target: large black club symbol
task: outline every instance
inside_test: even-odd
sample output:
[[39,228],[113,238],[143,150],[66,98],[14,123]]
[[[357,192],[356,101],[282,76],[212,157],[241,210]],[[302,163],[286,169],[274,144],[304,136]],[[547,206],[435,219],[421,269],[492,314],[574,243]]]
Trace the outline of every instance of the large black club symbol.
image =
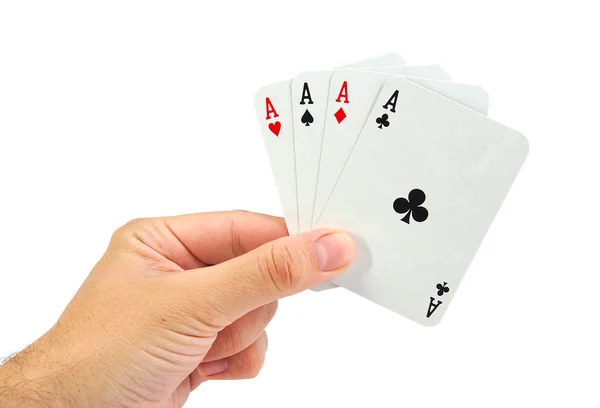
[[399,198],[394,201],[393,206],[394,211],[400,214],[407,213],[401,220],[409,225],[411,217],[415,222],[424,222],[428,217],[428,210],[422,206],[426,199],[425,193],[419,189],[413,189],[408,195],[408,199],[404,198]]

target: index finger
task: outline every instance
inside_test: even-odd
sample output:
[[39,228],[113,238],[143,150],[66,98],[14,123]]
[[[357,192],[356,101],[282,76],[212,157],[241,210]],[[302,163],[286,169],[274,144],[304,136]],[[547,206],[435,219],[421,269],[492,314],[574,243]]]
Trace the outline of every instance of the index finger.
[[250,251],[266,243],[289,234],[283,218],[263,214],[236,210],[238,211],[211,212],[168,217],[164,219],[166,225],[182,244],[199,260],[204,264],[211,265],[221,263]]

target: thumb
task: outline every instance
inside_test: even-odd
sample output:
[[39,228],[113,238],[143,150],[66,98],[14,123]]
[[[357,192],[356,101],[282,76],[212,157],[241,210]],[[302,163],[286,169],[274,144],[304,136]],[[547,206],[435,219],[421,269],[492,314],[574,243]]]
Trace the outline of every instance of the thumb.
[[277,300],[300,292],[337,276],[347,269],[355,257],[355,247],[349,235],[340,231],[328,229],[321,229],[298,235],[285,237],[265,244],[252,251],[223,263],[195,271],[188,275],[194,282],[188,282],[188,288],[195,288],[197,296],[203,297],[201,304],[222,316],[216,316],[232,321],[252,310]]

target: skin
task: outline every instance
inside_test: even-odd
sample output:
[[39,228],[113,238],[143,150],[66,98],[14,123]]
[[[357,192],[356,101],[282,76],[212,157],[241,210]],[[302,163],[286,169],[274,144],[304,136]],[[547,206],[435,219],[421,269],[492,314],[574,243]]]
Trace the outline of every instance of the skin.
[[283,218],[241,211],[232,211],[134,220],[115,231],[107,249],[53,327],[39,339],[0,368],[0,407],[182,407],[191,393],[205,381],[255,378],[263,366],[268,343],[265,329],[277,311],[277,301],[335,277],[348,268],[354,258],[354,246],[349,236],[343,232],[325,229],[289,237]]

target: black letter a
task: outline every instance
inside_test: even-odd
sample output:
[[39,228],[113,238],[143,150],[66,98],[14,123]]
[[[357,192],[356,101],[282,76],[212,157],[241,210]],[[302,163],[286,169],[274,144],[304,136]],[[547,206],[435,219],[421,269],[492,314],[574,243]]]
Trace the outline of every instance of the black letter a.
[[442,301],[437,301],[439,302],[435,303],[434,302],[435,299],[432,297],[430,297],[430,302],[427,314],[427,318],[428,318],[434,313],[438,306],[442,304]]
[[400,91],[396,90],[385,105],[383,105],[384,110],[385,109],[388,109],[389,104],[390,105],[392,106],[390,110],[390,111],[394,113],[396,112],[395,110],[398,96],[399,92]]
[[300,103],[302,105],[306,104],[305,103],[305,99],[308,99],[308,103],[310,104],[314,104],[313,103],[310,93],[309,87],[307,82],[305,82],[303,86],[302,97]]

